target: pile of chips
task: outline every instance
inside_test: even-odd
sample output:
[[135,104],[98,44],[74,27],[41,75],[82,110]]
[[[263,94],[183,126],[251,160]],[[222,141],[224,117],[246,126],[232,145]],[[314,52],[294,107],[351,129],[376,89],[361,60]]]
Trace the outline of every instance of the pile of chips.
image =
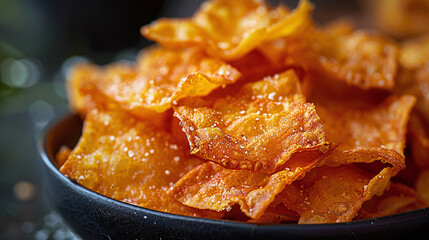
[[296,222],[302,224],[343,222],[384,216],[429,206],[429,76],[429,37],[398,43],[374,32],[355,29],[350,22],[337,21],[325,26],[316,26],[311,17],[314,6],[306,0],[301,0],[294,11],[283,5],[273,7],[260,0],[211,0],[204,3],[190,19],[161,19],[140,29],[143,35],[158,44],[142,51],[135,64],[117,63],[102,67],[89,64],[77,64],[70,72],[67,84],[71,108],[84,118],[84,129],[80,140],[74,149],[63,148],[56,157],[61,172],[86,187],[111,198],[151,209],[191,216],[262,223]]

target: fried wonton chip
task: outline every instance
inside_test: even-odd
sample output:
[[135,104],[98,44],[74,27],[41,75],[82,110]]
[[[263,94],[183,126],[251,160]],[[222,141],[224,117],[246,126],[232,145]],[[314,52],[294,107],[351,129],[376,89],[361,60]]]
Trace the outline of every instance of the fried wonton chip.
[[294,153],[298,154],[308,152],[323,154],[329,151],[330,145],[326,140],[325,133],[312,103],[305,103],[305,99],[301,92],[299,80],[292,69],[279,75],[246,85],[234,96],[227,96],[212,102],[206,102],[194,99],[185,99],[181,101],[174,107],[175,115],[179,118],[190,143],[192,153],[200,157],[220,164],[230,169],[242,169],[256,171],[274,172],[280,166],[287,162]]
[[[111,79],[115,77],[115,75],[130,75],[134,74],[134,69],[132,66],[125,64],[112,64],[104,70],[93,64],[81,63],[72,67],[67,78],[67,88],[70,107],[84,119],[89,112],[94,109],[111,110],[121,109],[120,104],[104,94],[97,86],[98,82]],[[160,127],[164,127],[167,116],[165,113],[159,113],[144,109],[128,109],[128,112],[135,116],[149,121],[156,126]]]
[[69,102],[71,109],[79,114],[83,119],[93,108],[109,109],[113,109],[116,107],[114,103],[111,102],[96,89],[93,79],[97,78],[98,70],[97,66],[90,64],[84,63],[80,63],[73,66],[68,73],[66,84],[67,84],[67,90]]
[[429,205],[429,190],[428,186],[429,182],[429,169],[425,169],[420,172],[416,182],[415,185],[416,190],[418,193],[423,199],[427,205],[428,207]]
[[385,168],[379,174],[375,175],[359,168],[352,164],[335,167],[329,167],[325,166],[312,170],[301,180],[299,180],[285,187],[284,191],[277,196],[283,203],[286,207],[299,213],[300,218],[298,223],[303,224],[331,223],[351,221],[356,215],[364,202],[370,199],[375,195],[381,195],[389,183],[390,177],[397,173],[397,169],[391,168]]
[[319,163],[329,152],[322,154],[309,151],[298,154],[294,154],[291,159],[281,166],[281,170],[273,174],[260,171],[254,172],[247,170],[239,170],[227,169],[215,163],[209,162],[203,164],[195,168],[189,172],[176,183],[172,191],[175,197],[183,204],[200,209],[209,209],[219,211],[231,208],[235,204],[239,204],[242,212],[252,219],[259,219],[274,200],[276,195],[283,191],[285,186],[302,177]]
[[395,91],[402,94],[412,94],[417,97],[417,102],[409,126],[410,143],[413,159],[417,165],[424,168],[429,167],[429,82],[429,34],[420,38],[408,41],[403,44],[400,54],[400,63],[401,67]]
[[256,0],[238,0],[234,1],[224,0],[212,0],[203,4],[192,18],[184,19],[160,19],[153,23],[142,28],[141,32],[145,37],[158,43],[164,46],[177,48],[198,46],[206,50],[208,54],[212,56],[230,60],[237,59],[248,53],[262,43],[276,39],[280,37],[289,36],[301,33],[311,22],[312,5],[306,0],[301,0],[296,10],[291,12],[282,5],[276,8],[272,8],[262,1]]
[[406,185],[399,183],[391,183],[391,184],[388,190],[384,192],[382,196],[375,196],[370,200],[364,203],[356,219],[367,219],[381,217],[419,209],[423,208],[428,206],[417,193],[414,189],[411,188]]
[[[405,158],[403,152],[405,145],[406,128],[410,112],[415,102],[415,97],[407,95],[400,97],[392,96],[381,103],[370,108],[359,109],[359,108],[346,109],[338,106],[318,105],[317,109],[329,140],[339,145],[324,161],[327,166],[314,169],[301,180],[287,186],[284,192],[278,195],[287,208],[298,212],[301,216],[299,223],[323,223],[351,221],[356,215],[363,203],[375,195],[381,195],[388,185],[390,179],[405,167]],[[365,170],[357,167],[356,163],[360,163]],[[298,206],[295,210],[292,206]]]
[[351,31],[350,27],[344,26],[343,21],[321,29],[314,28],[301,36],[294,38],[289,38],[279,39],[259,48],[266,56],[275,55],[270,58],[277,62],[281,58],[287,64],[301,65],[337,80],[345,82],[350,85],[358,86],[363,89],[369,89],[373,88],[390,90],[394,87],[395,79],[397,72],[397,62],[398,48],[395,43],[373,32],[359,31]]
[[201,160],[186,155],[184,149],[167,133],[153,127],[149,124],[120,111],[111,112],[94,109],[88,115],[85,122],[83,134],[78,144],[60,170],[65,175],[86,187],[106,196],[122,201],[140,206],[168,212],[194,216],[220,217],[222,213],[203,211],[184,206],[168,195],[167,190],[181,177],[194,167],[202,163]]
[[[255,50],[239,59],[228,62],[241,73],[241,77],[237,81],[237,82],[225,88],[218,88],[203,99],[213,101],[217,99],[222,98],[228,95],[233,95],[240,91],[243,86],[249,83],[258,81],[262,79],[267,76],[273,76],[281,73],[285,71],[293,68],[290,66],[286,66],[283,64],[275,64],[271,63],[269,59],[264,56],[258,51]],[[304,74],[298,70],[301,69],[294,69],[299,77]]]
[[55,157],[56,165],[60,167],[62,166],[69,157],[71,153],[72,150],[69,147],[65,146],[61,146],[58,152]]
[[341,164],[346,164],[358,162],[372,162],[376,160],[381,160],[399,168],[405,168],[405,162],[404,152],[405,145],[407,124],[411,110],[415,102],[415,98],[410,95],[399,96],[391,96],[382,103],[371,108],[361,109],[333,109],[329,107],[317,106],[317,110],[320,116],[329,140],[334,143],[338,144],[338,146],[325,162],[330,166],[337,166]]
[[429,130],[426,124],[424,124],[423,118],[418,115],[417,111],[414,111],[411,116],[408,126],[409,133],[408,134],[412,157],[413,162],[420,168],[429,168]]
[[95,86],[104,94],[118,103],[125,109],[135,111],[144,111],[163,112],[171,108],[171,103],[184,97],[201,96],[205,96],[215,89],[235,82],[241,74],[229,65],[219,60],[209,58],[200,51],[195,49],[187,49],[173,50],[154,47],[143,51],[134,69],[130,69],[126,71],[118,70],[115,65],[109,66],[101,70],[101,76],[95,80]]
[[426,36],[413,40],[404,43],[400,52],[400,61],[401,69],[400,74],[398,77],[398,85],[395,91],[401,93],[413,94],[419,99],[416,105],[416,109],[426,123],[424,124],[429,124],[429,52],[429,35]]
[[401,66],[407,69],[417,69],[423,67],[429,60],[429,33],[427,35],[414,39],[406,41],[401,47],[400,51],[399,60]]
[[291,210],[286,208],[281,202],[280,200],[276,199],[275,199],[268,208],[267,208],[262,216],[256,219],[253,219],[246,221],[251,223],[266,224],[276,224],[284,222],[297,222],[299,219],[299,215],[295,212]]
[[380,30],[388,34],[398,38],[404,38],[429,32],[429,25],[426,23],[429,22],[429,0],[363,0],[366,4],[364,9],[369,10],[372,19]]

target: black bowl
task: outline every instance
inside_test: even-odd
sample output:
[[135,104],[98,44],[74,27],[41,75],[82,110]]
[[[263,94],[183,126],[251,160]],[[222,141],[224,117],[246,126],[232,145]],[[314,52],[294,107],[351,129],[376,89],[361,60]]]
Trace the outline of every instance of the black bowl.
[[76,233],[85,239],[220,239],[384,239],[401,237],[405,239],[425,239],[429,234],[429,208],[419,210],[381,218],[346,223],[302,225],[291,224],[275,225],[261,225],[222,220],[215,220],[183,216],[161,212],[132,205],[115,200],[92,191],[72,181],[59,172],[54,157],[60,146],[65,145],[73,147],[76,143],[81,133],[82,123],[77,115],[70,115],[48,127],[41,136],[39,142],[39,147],[46,179],[46,196],[54,209]]

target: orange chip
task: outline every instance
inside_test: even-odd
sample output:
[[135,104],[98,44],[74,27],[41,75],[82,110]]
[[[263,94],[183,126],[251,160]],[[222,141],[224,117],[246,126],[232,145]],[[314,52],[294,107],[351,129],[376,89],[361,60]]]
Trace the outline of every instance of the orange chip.
[[118,111],[114,112],[102,112],[95,109],[87,115],[82,137],[66,162],[60,169],[62,173],[82,185],[99,193],[112,198],[129,203],[158,210],[187,215],[195,216],[220,217],[222,213],[203,211],[186,207],[167,194],[167,190],[181,177],[195,166],[201,164],[201,160],[186,155],[184,149],[167,133],[129,115]]
[[422,197],[428,207],[429,205],[429,190],[428,186],[429,182],[429,169],[425,169],[420,172],[416,182],[415,185],[416,190],[418,194]]
[[358,86],[364,89],[374,88],[387,89],[393,89],[397,70],[397,65],[396,61],[397,55],[397,46],[392,42],[382,36],[371,33],[360,31],[356,31],[351,34],[336,36],[333,40],[329,37],[323,41],[327,43],[333,41],[335,45],[328,46],[322,50],[319,59],[319,64],[322,71],[329,75],[344,81],[349,84]]
[[175,117],[171,117],[170,124],[170,130],[171,134],[179,144],[183,145],[183,147],[187,149],[189,153],[189,146],[188,141],[186,135],[182,130],[182,128],[179,123],[180,123],[179,119],[178,119]]
[[183,204],[200,209],[209,209],[217,211],[227,210],[235,204],[240,204],[241,210],[248,216],[253,219],[259,219],[275,198],[287,185],[299,178],[302,178],[306,173],[319,164],[320,160],[330,152],[322,154],[309,151],[293,155],[290,160],[281,166],[281,170],[273,174],[259,171],[255,172],[247,170],[234,170],[224,168],[217,164],[210,162],[205,163],[197,167],[189,172],[176,183],[172,191],[175,197]]
[[423,208],[428,206],[417,193],[415,190],[403,184],[399,183],[392,183],[387,191],[384,192],[382,196],[375,196],[370,200],[363,204],[362,208],[359,212],[357,219],[365,219],[381,217],[418,209]]
[[[410,121],[408,125],[409,136],[409,140],[412,156],[413,161],[418,167],[423,168],[429,168],[429,129],[425,126],[424,122],[418,113],[415,110],[411,116]],[[407,165],[408,167],[408,162]]]
[[192,153],[203,158],[220,164],[231,169],[247,169],[245,170],[272,172],[289,160],[294,153],[311,152],[321,155],[329,151],[330,145],[326,140],[325,134],[313,104],[305,103],[305,99],[301,93],[299,81],[293,70],[289,70],[279,75],[267,78],[261,81],[245,85],[235,96],[229,96],[218,99],[214,102],[204,102],[194,99],[185,99],[181,101],[174,107],[175,115],[179,118],[190,143]]
[[379,159],[399,168],[405,168],[405,158],[403,152],[405,147],[406,133],[406,129],[410,113],[416,99],[410,95],[406,95],[399,97],[393,95],[380,104],[371,108],[361,109],[339,109],[325,108],[318,105],[317,110],[320,116],[329,140],[339,145],[326,160],[326,164],[330,166],[336,166],[342,164],[347,164],[357,162],[372,162]]
[[[317,106],[323,124],[329,140],[339,145],[324,161],[329,166],[314,169],[302,180],[294,182],[292,186],[287,186],[285,191],[278,196],[287,207],[298,212],[301,216],[299,223],[322,223],[351,221],[356,215],[363,203],[375,195],[381,195],[388,185],[389,179],[397,174],[405,165],[403,151],[405,144],[406,127],[411,109],[415,101],[414,97],[406,95],[401,97],[392,96],[380,104],[368,109],[345,109],[340,106],[331,106],[327,107]],[[364,163],[363,167],[369,171],[360,170],[353,163]],[[391,166],[377,165],[388,162]],[[295,210],[292,206],[298,206]],[[352,164],[345,166],[339,165]]]
[[429,34],[415,39],[406,41],[401,47],[400,52],[399,58],[399,62],[401,66],[407,69],[413,70],[418,69],[425,66],[425,64],[428,64],[429,58]]
[[426,123],[424,124],[429,124],[429,66],[429,35],[424,36],[424,37],[409,41],[404,43],[400,52],[400,64],[402,68],[398,77],[398,83],[395,91],[401,93],[406,93],[415,95],[419,99],[416,105],[416,109]]
[[286,208],[281,202],[280,200],[276,199],[266,210],[262,216],[257,219],[252,219],[247,222],[253,223],[264,224],[276,224],[284,222],[297,222],[299,219],[299,215],[295,212]]
[[356,215],[364,202],[370,199],[375,195],[381,195],[389,183],[390,177],[396,174],[399,169],[391,168],[386,168],[376,175],[371,174],[353,165],[345,165],[347,166],[329,167],[324,166],[311,171],[301,180],[294,182],[292,185],[286,186],[285,190],[277,196],[283,203],[286,207],[299,213],[300,215],[299,224],[308,224],[327,223],[344,222],[351,221]]
[[244,81],[238,81],[238,83],[245,83],[257,81],[267,76],[274,75],[285,71],[291,68],[290,66],[286,66],[283,64],[274,64],[267,58],[258,51],[255,50],[244,56],[236,60],[228,62],[242,74],[241,78]]
[[[107,96],[98,89],[96,85],[98,82],[111,79],[118,75],[133,75],[134,69],[132,66],[124,64],[112,64],[104,70],[95,65],[82,63],[72,67],[67,78],[67,87],[70,107],[75,111],[83,118],[93,109],[112,110],[116,110],[121,108],[118,102],[116,102]],[[128,109],[128,112],[135,116],[146,120],[159,127],[163,127],[167,116],[165,113],[159,113],[144,109]]]
[[93,83],[93,79],[97,77],[98,71],[97,66],[91,64],[81,63],[73,66],[70,70],[67,77],[67,90],[69,101],[70,106],[72,110],[76,112],[83,118],[94,108],[110,109],[110,103],[95,87]]
[[177,48],[198,46],[204,49],[212,56],[230,60],[240,58],[264,42],[269,41],[285,36],[295,35],[301,33],[311,22],[312,5],[306,0],[301,0],[299,5],[296,10],[291,12],[282,5],[276,8],[272,8],[262,1],[254,0],[238,0],[234,1],[222,0],[212,0],[203,4],[192,18],[184,19],[161,19],[149,25],[145,26],[141,29],[141,33],[147,38],[155,41],[164,46]]
[[58,152],[55,157],[56,165],[58,166],[62,166],[69,157],[71,153],[72,150],[68,147],[66,146],[61,146]]
[[375,1],[371,0],[365,0],[366,5],[364,9],[370,10],[369,12],[372,16],[373,20],[379,29],[388,34],[397,38],[404,38],[419,35],[429,31],[429,25],[426,23],[429,22],[429,17],[428,13],[429,9],[429,0],[379,0]]
[[[264,56],[258,51],[255,50],[239,59],[228,62],[241,73],[241,77],[237,81],[237,82],[225,88],[219,88],[215,90],[206,97],[204,97],[205,100],[214,101],[219,98],[222,98],[228,95],[233,95],[240,91],[240,90],[244,85],[249,83],[258,81],[262,79],[267,76],[273,76],[281,73],[291,68],[290,66],[286,66],[283,64],[273,64]],[[300,73],[298,70],[297,75],[301,77]]]
[[241,74],[229,65],[219,60],[208,58],[201,51],[193,49],[175,50],[171,50],[154,47],[145,50],[139,58],[135,69],[130,69],[126,71],[118,70],[115,65],[107,67],[102,70],[102,76],[96,79],[95,85],[105,95],[119,103],[124,109],[136,111],[146,111],[163,112],[171,108],[171,103],[184,97],[195,96],[205,96],[215,89],[235,82]]
[[397,72],[397,62],[398,48],[395,43],[381,36],[374,33],[362,31],[351,31],[348,27],[340,26],[344,23],[338,23],[323,29],[316,29],[310,30],[305,34],[296,38],[292,38],[280,39],[259,48],[267,56],[275,54],[271,59],[278,61],[283,58],[286,64],[296,64],[301,65],[337,80],[366,89],[372,88],[389,90],[393,88]]
[[427,126],[429,125],[429,80],[429,34],[420,38],[408,41],[403,44],[400,54],[400,59],[401,69],[398,78],[398,82],[395,91],[401,93],[414,94],[417,98],[416,108],[413,113],[409,127],[410,144],[412,152],[412,156],[417,165],[424,168],[429,167],[429,130]]

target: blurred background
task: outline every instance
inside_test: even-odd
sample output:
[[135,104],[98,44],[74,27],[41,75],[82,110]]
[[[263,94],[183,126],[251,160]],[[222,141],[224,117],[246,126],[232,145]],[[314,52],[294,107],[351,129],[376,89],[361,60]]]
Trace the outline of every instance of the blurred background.
[[[117,1],[95,0],[88,1],[80,0],[0,0],[0,239],[79,239],[80,237],[72,233],[57,215],[52,211],[43,195],[43,174],[37,148],[37,138],[39,133],[50,121],[68,112],[67,99],[64,83],[68,68],[75,63],[81,61],[91,61],[101,65],[114,61],[125,60],[133,61],[140,50],[151,43],[140,36],[139,28],[160,17],[189,17],[201,4],[202,0],[180,0],[148,1],[135,0]],[[317,22],[324,22],[344,16],[348,16],[356,20],[360,26],[369,26],[368,19],[362,10],[368,1],[312,0],[316,6],[314,15]],[[283,1],[291,7],[296,7],[297,0]],[[429,12],[429,8],[416,7],[421,11]],[[279,1],[270,1],[275,5]]]

